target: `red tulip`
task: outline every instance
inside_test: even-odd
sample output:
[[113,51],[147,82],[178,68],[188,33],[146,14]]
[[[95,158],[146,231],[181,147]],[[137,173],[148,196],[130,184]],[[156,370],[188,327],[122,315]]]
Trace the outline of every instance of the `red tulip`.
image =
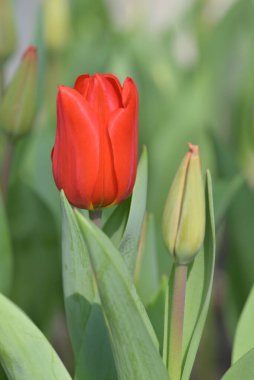
[[111,74],[96,74],[92,76],[86,74],[78,77],[73,88],[60,86],[57,98],[57,126],[55,144],[52,153],[53,174],[55,182],[59,190],[63,189],[67,198],[72,205],[80,208],[93,209],[107,206],[121,202],[131,194],[135,180],[137,164],[138,106],[138,93],[134,82],[131,78],[127,78],[122,86],[117,78]]

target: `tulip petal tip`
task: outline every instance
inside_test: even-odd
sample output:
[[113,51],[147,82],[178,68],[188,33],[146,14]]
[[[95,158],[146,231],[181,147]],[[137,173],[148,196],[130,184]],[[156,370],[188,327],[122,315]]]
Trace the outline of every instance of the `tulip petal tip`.
[[195,145],[189,142],[188,144],[189,148],[189,152],[193,154],[199,154],[199,146],[197,145]]
[[26,49],[26,50],[23,55],[22,58],[23,59],[27,57],[36,58],[37,54],[37,48],[35,46],[31,45]]

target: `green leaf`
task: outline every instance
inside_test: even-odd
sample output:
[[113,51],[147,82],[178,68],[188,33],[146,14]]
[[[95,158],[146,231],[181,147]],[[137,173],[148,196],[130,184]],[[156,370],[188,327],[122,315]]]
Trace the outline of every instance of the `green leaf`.
[[246,380],[253,380],[254,376],[254,364],[253,366],[254,360],[254,348],[247,353],[230,368],[222,378],[221,380],[237,380],[241,379]]
[[26,315],[9,300],[0,294],[0,357],[1,363],[7,373],[9,380],[71,380],[71,378],[54,350],[44,336]]
[[240,189],[243,184],[244,180],[244,178],[240,175],[236,175],[231,179],[226,179],[222,181],[216,183],[216,185],[214,188],[214,200],[215,216],[216,226],[221,222],[235,196]]
[[140,239],[138,252],[135,269],[134,278],[135,283],[138,293],[146,306],[153,298],[159,287],[160,282],[159,279],[159,274],[157,258],[157,247],[154,215],[150,214],[145,216],[144,222]]
[[14,185],[9,188],[7,204],[9,227],[13,249],[15,268],[15,274],[12,281],[11,294],[12,300],[23,310],[27,313],[42,331],[48,330],[48,327],[59,306],[62,302],[62,289],[60,255],[60,241],[57,227],[54,219],[50,211],[32,189],[21,181],[17,179]]
[[130,207],[130,198],[125,201],[119,204],[115,209],[107,220],[104,226],[103,225],[103,230],[117,248],[118,248],[122,238],[126,225],[128,218]]
[[227,318],[227,327],[229,327],[231,331],[231,335],[234,336],[235,329],[244,304],[253,285],[253,276],[254,258],[253,251],[254,241],[253,226],[254,204],[254,193],[246,183],[241,188],[236,197],[235,202],[231,205],[229,215],[227,219],[227,232],[230,243],[230,259],[227,266],[228,276],[228,285],[224,308],[224,314]]
[[20,149],[19,156],[17,160],[17,170],[22,181],[28,185],[40,198],[50,210],[55,218],[57,216],[57,223],[59,219],[59,213],[58,192],[56,188],[52,174],[52,166],[50,154],[55,133],[54,129],[46,127],[48,128],[39,128],[25,140],[20,142]]
[[63,277],[65,304],[68,326],[74,351],[75,361],[75,380],[112,380],[116,378],[115,368],[108,335],[99,302],[91,265],[87,249],[71,207],[62,192],[61,194],[62,214],[62,255]]
[[67,320],[75,355],[78,356],[82,342],[83,332],[90,314],[91,306],[95,297],[95,293],[92,270],[90,263],[89,257],[87,254],[85,245],[72,211],[71,207],[62,192],[61,194],[62,206],[62,261],[63,283]]
[[254,304],[254,286],[250,293],[243,310],[238,323],[234,340],[232,358],[232,363],[236,362],[244,355],[249,351],[254,348],[254,331],[253,326]]
[[168,379],[167,373],[159,354],[157,347],[157,340],[144,308],[137,294],[130,274],[120,254],[104,233],[77,211],[76,216],[85,241],[87,245],[100,296],[103,310],[106,318],[109,331],[115,360],[118,373],[119,380],[124,380],[137,379],[141,380]]
[[1,235],[0,244],[0,291],[7,294],[10,289],[12,276],[12,254],[10,236],[6,217],[3,203],[1,195],[0,197],[0,237]]
[[183,349],[183,367],[181,380],[187,380],[189,379],[204,327],[211,296],[215,259],[215,230],[213,204],[212,187],[211,177],[209,171],[207,171],[206,178],[206,226],[204,248],[197,257],[189,270],[187,284],[186,301],[184,322]]
[[144,145],[142,154],[139,162],[136,180],[132,195],[129,215],[126,227],[120,244],[119,249],[126,262],[127,266],[132,273],[134,271],[136,260],[138,243],[140,236],[145,213],[146,209],[147,191],[148,171],[148,156],[146,147]]
[[163,345],[164,331],[164,321],[165,303],[168,281],[166,276],[162,276],[161,283],[159,288],[155,296],[151,302],[146,306],[147,313],[155,331],[159,342],[160,350],[162,352]]
[[105,322],[101,305],[97,303],[93,303],[89,317],[83,332],[81,349],[76,363],[75,374],[75,380],[118,380],[117,375],[108,333]]

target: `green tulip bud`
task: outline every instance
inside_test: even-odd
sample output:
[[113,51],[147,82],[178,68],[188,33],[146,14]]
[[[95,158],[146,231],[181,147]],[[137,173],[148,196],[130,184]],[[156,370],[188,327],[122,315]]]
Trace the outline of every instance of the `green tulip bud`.
[[32,127],[36,113],[36,106],[37,84],[38,80],[37,75],[37,68],[38,64],[36,47],[30,46],[25,52],[18,68],[4,94],[0,108],[0,125],[6,133],[12,137],[18,137],[28,132]]
[[183,265],[190,263],[198,252],[203,244],[205,228],[205,203],[204,186],[202,176],[199,152],[199,147],[189,144],[189,149],[180,166],[171,186],[166,203],[163,216],[163,237],[170,252],[178,264]]
[[49,51],[58,53],[62,51],[66,46],[69,40],[70,34],[70,6],[68,0],[45,0],[44,5],[44,34],[45,44]]
[[0,0],[0,62],[5,61],[14,51],[16,47],[16,31],[14,17],[13,8],[11,0]]

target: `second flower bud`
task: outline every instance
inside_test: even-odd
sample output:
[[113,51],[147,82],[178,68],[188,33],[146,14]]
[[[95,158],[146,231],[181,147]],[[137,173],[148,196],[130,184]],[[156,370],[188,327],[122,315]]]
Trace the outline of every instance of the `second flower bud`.
[[192,261],[195,256],[198,252],[204,240],[205,224],[205,201],[204,188],[202,176],[199,152],[199,147],[189,143],[189,150],[181,164],[175,177],[169,192],[164,211],[163,218],[163,236],[169,250],[178,264],[185,265]]

